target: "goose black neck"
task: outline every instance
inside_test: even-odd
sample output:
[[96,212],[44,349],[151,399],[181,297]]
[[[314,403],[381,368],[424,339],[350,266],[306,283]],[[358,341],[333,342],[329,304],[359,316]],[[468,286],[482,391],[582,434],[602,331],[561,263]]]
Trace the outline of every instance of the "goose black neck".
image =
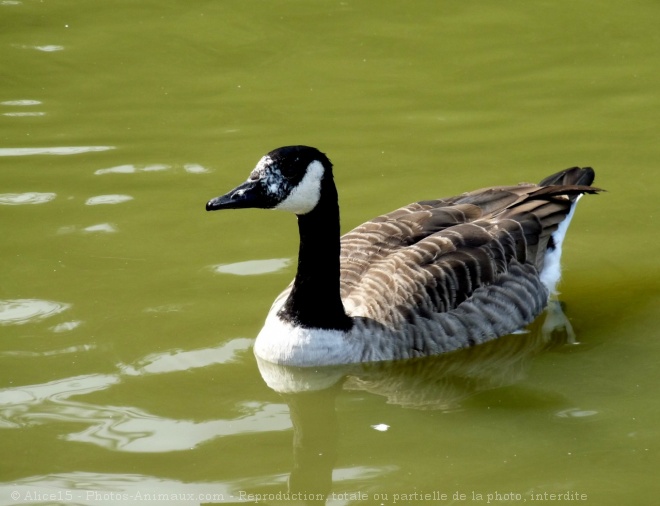
[[291,292],[279,314],[283,318],[295,324],[308,328],[347,330],[352,327],[352,319],[346,315],[340,295],[340,224],[337,192],[331,175],[326,175],[321,184],[320,200],[316,207],[308,213],[297,217],[300,237],[300,242],[297,272]]

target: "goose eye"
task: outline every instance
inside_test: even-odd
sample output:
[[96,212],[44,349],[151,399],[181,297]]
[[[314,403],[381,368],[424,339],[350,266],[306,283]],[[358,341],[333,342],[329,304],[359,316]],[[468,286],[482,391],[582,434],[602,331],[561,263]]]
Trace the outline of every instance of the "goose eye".
[[292,167],[288,165],[284,165],[284,166],[279,167],[279,170],[282,175],[283,176],[287,179],[291,179],[295,176],[295,171]]
[[287,179],[291,179],[295,177],[297,172],[297,167],[299,159],[296,158],[290,162],[279,164],[278,168],[281,174]]

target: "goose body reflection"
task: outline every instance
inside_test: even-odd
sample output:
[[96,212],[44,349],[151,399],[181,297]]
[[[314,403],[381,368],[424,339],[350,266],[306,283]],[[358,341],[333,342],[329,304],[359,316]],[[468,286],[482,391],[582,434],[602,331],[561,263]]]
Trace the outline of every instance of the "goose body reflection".
[[434,355],[472,346],[515,332],[531,322],[544,310],[559,281],[562,244],[579,196],[600,191],[590,186],[594,178],[593,169],[576,167],[553,174],[537,184],[523,184],[482,189],[447,198],[417,202],[371,220],[340,238],[338,198],[330,160],[318,150],[307,146],[288,146],[272,151],[260,159],[247,181],[228,193],[207,202],[207,210],[254,208],[287,210],[297,215],[300,238],[297,275],[291,285],[276,299],[255,344],[255,355],[271,363],[298,366],[315,366],[404,359]]
[[[374,407],[367,398],[373,396],[385,398],[388,404],[407,409],[453,413],[469,410],[486,410],[493,391],[501,407],[503,402],[523,402],[525,406],[543,411],[565,412],[571,408],[571,399],[555,391],[525,384],[524,380],[533,360],[541,354],[560,352],[571,340],[570,335],[561,331],[546,333],[540,317],[522,335],[512,335],[474,347],[446,354],[403,361],[350,364],[313,368],[282,366],[256,358],[261,376],[269,387],[280,394],[287,404],[293,427],[293,465],[288,484],[288,493],[313,493],[325,498],[341,479],[333,479],[334,465],[342,445],[338,427],[351,424],[346,420],[355,415],[364,424],[363,414],[377,413],[367,407]],[[451,444],[453,437],[446,418],[435,418],[435,439]],[[357,392],[361,401],[357,412],[347,409],[346,399],[351,397],[351,392]],[[393,427],[404,432],[410,429],[398,421],[391,410],[386,422],[394,423]],[[378,471],[384,474],[389,471],[383,467]]]

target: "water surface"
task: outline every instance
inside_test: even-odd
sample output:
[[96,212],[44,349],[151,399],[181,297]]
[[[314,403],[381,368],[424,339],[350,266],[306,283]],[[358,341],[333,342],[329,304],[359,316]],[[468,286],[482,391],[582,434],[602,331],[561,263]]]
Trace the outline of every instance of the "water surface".
[[[660,6],[655,2],[414,2],[36,2],[0,1],[0,431],[0,504],[137,502],[156,492],[176,503],[235,502],[292,503],[296,492],[327,497],[328,504],[479,503],[517,504],[551,497],[597,505],[646,504],[660,493],[653,472],[658,468],[659,288],[657,213],[658,209]],[[242,182],[261,155],[277,146],[295,143],[317,145],[335,162],[344,230],[411,201],[439,197],[488,185],[535,181],[571,165],[592,165],[606,194],[582,199],[566,241],[561,299],[578,338],[575,344],[560,335],[544,340],[535,327],[477,349],[428,360],[305,373],[258,364],[250,349],[272,301],[293,277],[297,244],[295,218],[261,210],[205,214],[204,202]]]

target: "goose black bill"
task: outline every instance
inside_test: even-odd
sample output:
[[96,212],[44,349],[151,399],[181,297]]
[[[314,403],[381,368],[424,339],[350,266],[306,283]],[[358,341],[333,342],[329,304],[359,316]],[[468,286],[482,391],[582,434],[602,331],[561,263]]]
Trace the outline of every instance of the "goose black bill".
[[268,196],[259,180],[253,181],[248,180],[224,195],[209,200],[206,205],[206,210],[211,211],[229,209],[259,208],[266,209],[272,208],[276,203]]

